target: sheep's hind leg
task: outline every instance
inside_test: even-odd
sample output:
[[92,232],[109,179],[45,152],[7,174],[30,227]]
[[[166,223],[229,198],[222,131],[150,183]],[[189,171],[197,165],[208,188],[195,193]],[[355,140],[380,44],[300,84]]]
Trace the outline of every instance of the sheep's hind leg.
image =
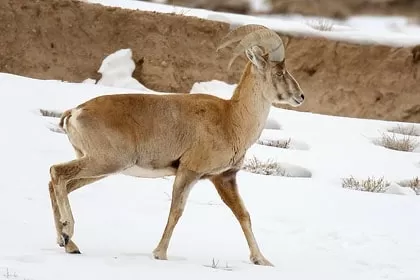
[[114,164],[110,166],[101,164],[88,157],[83,157],[66,163],[54,165],[50,168],[51,180],[51,188],[54,190],[50,192],[57,232],[61,237],[58,243],[65,247],[66,252],[71,253],[80,253],[80,251],[75,243],[71,240],[74,233],[74,220],[68,197],[69,192],[105,177],[108,174],[116,172],[123,167]]
[[199,177],[197,173],[187,170],[182,170],[178,169],[174,184],[173,186],[172,197],[170,212],[168,218],[167,223],[160,241],[153,253],[155,259],[167,260],[167,251],[169,243],[176,225],[183,213],[189,193],[192,187]]
[[211,180],[215,186],[217,191],[225,204],[228,206],[236,217],[242,229],[248,244],[250,251],[250,258],[251,262],[257,265],[273,266],[262,254],[259,248],[251,227],[251,221],[249,213],[246,208],[238,191],[238,187],[236,181],[236,172],[226,175],[223,174],[218,176],[213,177]]

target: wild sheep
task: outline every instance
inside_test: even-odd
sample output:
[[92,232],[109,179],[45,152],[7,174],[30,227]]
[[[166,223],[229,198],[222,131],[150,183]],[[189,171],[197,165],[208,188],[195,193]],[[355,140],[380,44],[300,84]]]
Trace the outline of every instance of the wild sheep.
[[119,94],[99,96],[63,113],[60,123],[75,151],[77,159],[67,162],[51,166],[49,188],[57,233],[57,242],[69,253],[81,253],[72,239],[74,231],[74,221],[68,197],[69,193],[86,185],[117,173],[139,177],[150,177],[175,176],[173,187],[171,206],[166,226],[160,241],[153,253],[156,259],[166,260],[168,246],[174,229],[183,212],[189,192],[194,184],[200,179],[209,179],[215,186],[224,203],[229,207],[239,222],[248,243],[251,262],[260,265],[272,265],[262,254],[252,231],[250,216],[238,192],[236,176],[242,165],[247,149],[257,141],[264,127],[271,105],[277,103],[299,106],[304,102],[304,95],[298,83],[286,69],[285,60],[285,52],[282,40],[275,32],[259,25],[245,25],[229,32],[223,40],[219,49],[237,42],[230,65],[236,57],[244,52],[249,60],[231,99],[226,100],[205,94],[176,94],[172,95],[136,94]]

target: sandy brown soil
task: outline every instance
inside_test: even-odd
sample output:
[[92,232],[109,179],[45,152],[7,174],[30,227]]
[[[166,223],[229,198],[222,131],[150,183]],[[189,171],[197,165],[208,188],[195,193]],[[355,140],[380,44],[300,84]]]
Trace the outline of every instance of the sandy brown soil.
[[[2,0],[0,6],[0,71],[44,79],[58,79],[79,82],[87,78],[98,78],[97,70],[105,56],[121,48],[131,48],[138,67],[134,74],[135,78],[151,89],[162,91],[188,92],[194,82],[217,79],[231,83],[238,82],[245,60],[242,56],[229,72],[226,67],[230,55],[228,49],[217,56],[215,50],[220,40],[229,30],[228,24],[177,15],[143,12],[106,7],[69,0]],[[392,48],[384,46],[362,46],[318,38],[291,38],[283,36],[287,47],[287,63],[290,70],[300,82],[308,97],[306,103],[300,110],[333,115],[420,122],[420,62],[420,48]]]
[[251,12],[251,8],[248,0],[167,0],[166,3],[172,5],[195,8],[199,8],[216,11],[236,13],[243,14],[247,14]]

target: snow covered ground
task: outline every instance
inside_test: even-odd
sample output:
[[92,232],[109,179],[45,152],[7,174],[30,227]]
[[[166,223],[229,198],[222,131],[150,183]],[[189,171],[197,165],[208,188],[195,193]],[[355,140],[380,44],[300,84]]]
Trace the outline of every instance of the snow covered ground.
[[[155,179],[138,179],[120,175],[114,176],[90,185],[71,194],[70,198],[76,222],[74,239],[82,250],[82,255],[68,255],[55,244],[55,231],[47,186],[50,165],[72,159],[74,155],[65,135],[50,130],[57,122],[56,118],[44,117],[39,114],[39,108],[63,111],[97,95],[124,92],[151,91],[131,78],[130,50],[123,50],[111,56],[120,63],[114,64],[113,59],[105,60],[101,67],[103,79],[95,84],[90,79],[83,83],[71,83],[52,80],[40,80],[0,73],[0,87],[3,107],[0,111],[0,152],[2,156],[2,179],[0,186],[0,279],[30,280],[119,279],[179,279],[234,279],[255,278],[301,280],[305,279],[340,280],[375,280],[379,279],[408,280],[420,280],[418,264],[420,253],[420,196],[364,192],[345,189],[341,187],[341,179],[348,176],[364,179],[370,176],[382,177],[393,183],[393,192],[402,188],[394,183],[420,175],[420,148],[410,152],[393,151],[374,144],[375,140],[399,123],[381,121],[335,117],[273,108],[269,116],[273,129],[265,129],[259,140],[290,140],[290,149],[283,149],[256,144],[248,151],[247,158],[270,159],[281,163],[289,177],[259,175],[244,171],[239,172],[238,179],[241,193],[252,218],[254,232],[264,254],[276,267],[261,267],[250,264],[246,242],[238,223],[209,182],[201,181],[194,188],[189,198],[184,215],[177,226],[168,251],[169,261],[153,260],[151,253],[159,240],[165,225],[169,208],[173,178]],[[230,98],[234,86],[217,81],[194,84],[192,93],[209,92],[223,98]],[[419,143],[420,137],[413,136]]]
[[[2,108],[0,112],[2,168],[2,182],[0,186],[0,279],[39,280],[72,279],[138,279],[142,278],[165,279],[171,277],[186,279],[242,279],[246,277],[259,277],[271,279],[389,279],[398,280],[419,279],[420,233],[420,196],[371,193],[350,190],[341,188],[341,178],[352,175],[359,178],[384,176],[389,181],[408,179],[420,174],[420,153],[392,151],[376,145],[371,141],[396,124],[388,122],[325,116],[273,108],[269,117],[279,122],[281,129],[264,130],[261,140],[291,138],[291,149],[283,149],[256,144],[248,151],[247,158],[272,159],[281,162],[291,177],[267,176],[241,171],[238,179],[242,195],[251,215],[255,234],[263,252],[276,267],[258,267],[249,263],[247,245],[238,223],[209,182],[201,181],[195,187],[190,196],[185,213],[177,227],[170,245],[168,262],[153,260],[151,254],[161,235],[166,221],[173,178],[157,179],[139,179],[118,175],[93,184],[70,195],[76,222],[75,239],[83,255],[67,255],[55,243],[55,232],[47,187],[50,165],[72,159],[74,155],[65,135],[52,132],[49,128],[57,119],[40,116],[38,108],[61,110],[74,106],[94,96],[116,92],[137,92],[137,89],[125,89],[87,83],[69,83],[51,80],[45,81],[0,73]],[[220,97],[230,98],[233,86],[216,81],[194,85],[195,91],[212,91]]]

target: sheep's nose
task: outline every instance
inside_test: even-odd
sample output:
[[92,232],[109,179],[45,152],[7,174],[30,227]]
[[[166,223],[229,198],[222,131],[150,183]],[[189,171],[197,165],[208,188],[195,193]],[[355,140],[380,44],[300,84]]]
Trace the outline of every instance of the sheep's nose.
[[305,98],[303,94],[300,95],[300,96],[302,100],[302,102]]

